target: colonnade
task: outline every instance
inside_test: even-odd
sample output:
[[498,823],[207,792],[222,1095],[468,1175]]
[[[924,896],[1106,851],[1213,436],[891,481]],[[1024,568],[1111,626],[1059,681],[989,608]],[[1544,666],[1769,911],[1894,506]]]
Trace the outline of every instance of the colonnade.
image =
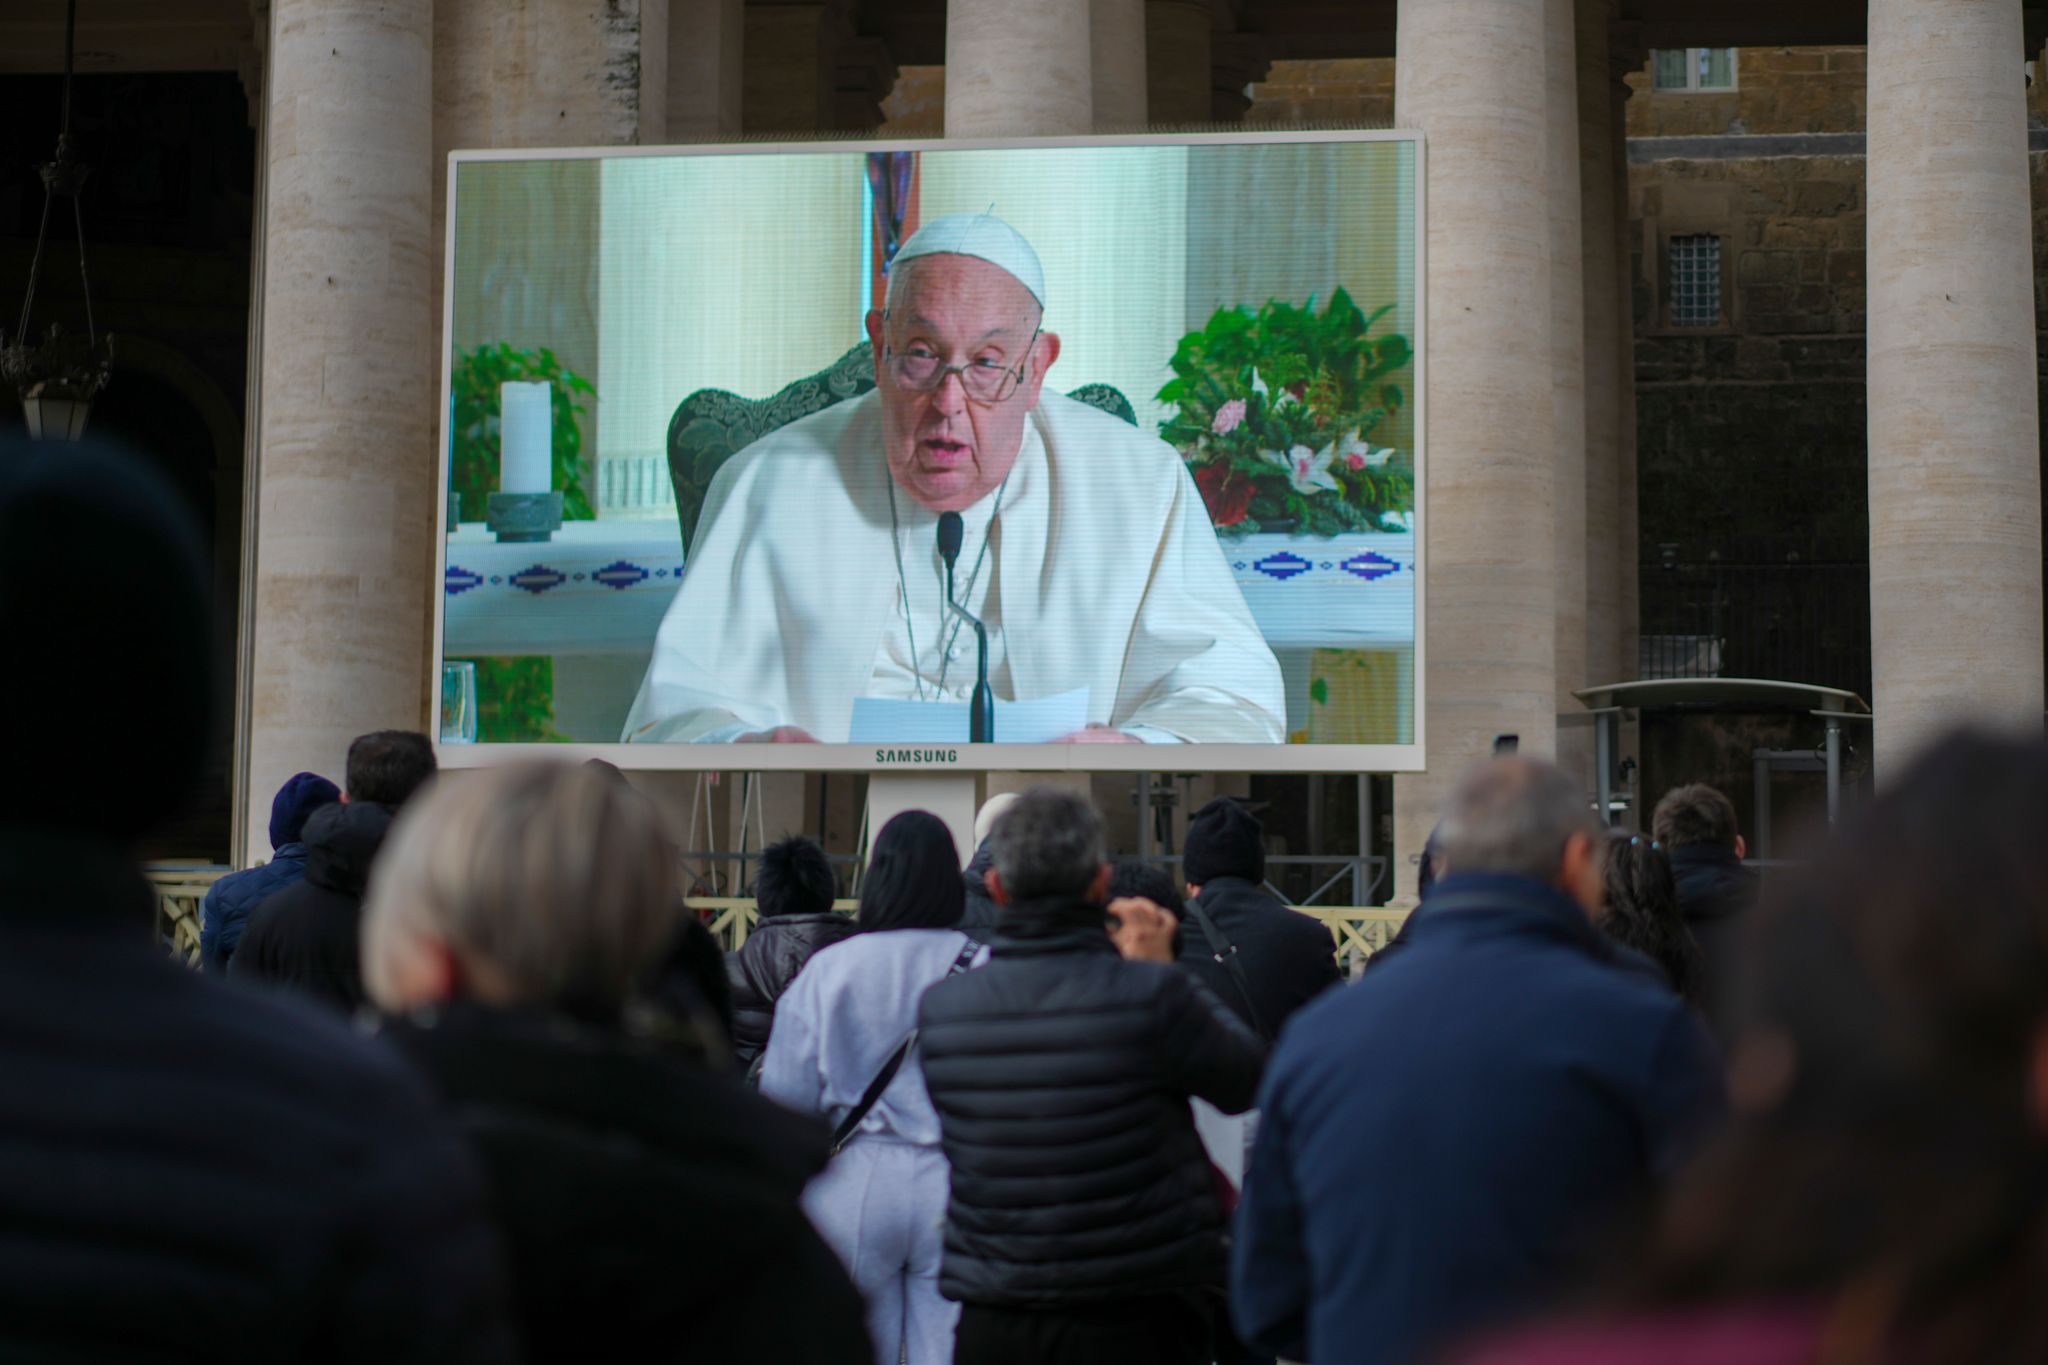
[[[739,33],[807,7],[671,0],[615,5],[583,68],[560,66],[557,83],[599,79],[624,21],[639,21],[640,60],[671,83],[636,109],[597,99],[536,128],[495,107],[473,50],[435,52],[462,5],[448,0],[275,0],[263,136],[261,341],[241,804],[252,836],[271,791],[297,767],[329,767],[348,736],[385,725],[420,725],[426,714],[434,499],[437,153],[454,144],[612,142],[734,132]],[[1502,732],[1588,768],[1568,693],[1636,672],[1632,340],[1620,75],[1644,55],[1614,48],[1616,0],[1402,0],[1397,17],[1397,124],[1423,132],[1427,151],[1427,772],[1397,780],[1397,878],[1404,887],[1446,781]],[[2039,730],[2043,714],[2042,563],[2031,219],[2018,0],[1871,0],[1869,84],[1869,478],[1876,748],[1884,772],[1957,718]],[[948,0],[946,118],[952,136],[1032,136],[1208,118],[1209,7],[1184,0]],[[483,81],[470,107],[449,92]]]

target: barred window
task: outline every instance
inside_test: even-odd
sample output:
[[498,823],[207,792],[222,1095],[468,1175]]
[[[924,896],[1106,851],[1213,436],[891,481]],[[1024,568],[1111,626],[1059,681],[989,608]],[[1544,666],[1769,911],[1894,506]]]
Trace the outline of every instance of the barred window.
[[1712,233],[1670,237],[1668,244],[1669,318],[1672,327],[1717,327],[1724,321],[1722,303],[1722,238]]
[[1652,55],[1653,89],[1660,91],[1693,91],[1726,90],[1735,88],[1735,49],[1729,48],[1656,49]]

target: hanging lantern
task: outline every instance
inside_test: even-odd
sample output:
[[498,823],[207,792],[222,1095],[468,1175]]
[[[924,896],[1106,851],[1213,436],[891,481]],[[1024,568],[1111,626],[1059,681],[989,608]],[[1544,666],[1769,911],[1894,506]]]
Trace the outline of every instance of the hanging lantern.
[[[0,347],[0,379],[17,389],[31,438],[76,441],[83,437],[93,400],[110,380],[114,338],[98,334],[94,325],[79,197],[91,167],[74,160],[70,129],[75,40],[76,0],[68,0],[62,121],[54,159],[39,168],[45,191],[45,200],[18,325],[9,344]],[[40,280],[53,206],[61,199],[69,202],[75,230],[87,330],[84,339],[69,335],[53,323],[42,342],[31,342],[29,328],[36,291]]]

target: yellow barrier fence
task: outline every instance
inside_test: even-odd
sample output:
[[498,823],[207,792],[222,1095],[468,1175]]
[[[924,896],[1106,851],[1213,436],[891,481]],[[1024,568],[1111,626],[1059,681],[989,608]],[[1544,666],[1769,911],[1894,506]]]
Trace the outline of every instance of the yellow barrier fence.
[[199,958],[202,901],[214,883],[232,870],[224,867],[200,867],[155,865],[144,869],[156,897],[158,931],[161,938],[188,965],[197,965]]
[[[230,869],[156,866],[146,870],[156,896],[159,934],[184,961],[197,965],[201,929],[200,908],[207,891]],[[1291,907],[1321,922],[1332,936],[1333,951],[1341,967],[1353,974],[1397,933],[1408,911],[1381,907]],[[732,951],[744,943],[759,916],[754,898],[691,897],[690,907],[708,916],[706,924],[722,947]],[[859,902],[851,899],[835,900],[834,909],[851,915]]]
[[[1333,951],[1341,967],[1353,974],[1397,933],[1408,911],[1381,907],[1291,907],[1321,922],[1333,937]],[[708,914],[707,925],[723,947],[734,950],[744,943],[757,919],[756,901],[751,898],[692,897],[689,904],[700,912]],[[836,910],[850,914],[858,901],[844,899],[833,902]]]

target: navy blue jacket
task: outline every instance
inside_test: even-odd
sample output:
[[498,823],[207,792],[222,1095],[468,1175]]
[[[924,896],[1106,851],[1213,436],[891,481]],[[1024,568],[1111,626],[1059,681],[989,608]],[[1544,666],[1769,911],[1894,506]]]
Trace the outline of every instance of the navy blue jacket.
[[300,880],[304,875],[307,853],[304,843],[292,841],[277,847],[270,862],[226,875],[212,885],[202,903],[201,963],[205,970],[214,974],[224,974],[255,906],[270,893]]
[[1454,873],[1437,884],[1397,958],[1301,1010],[1285,1030],[1261,1088],[1261,1114],[1232,1255],[1234,1313],[1241,1336],[1270,1351],[1318,1365],[1422,1360],[1455,1338],[1519,1309],[1570,1271],[1607,1214],[1682,1157],[1724,1104],[1718,1058],[1703,1025],[1669,990],[1619,965],[1577,905],[1552,888],[1520,877]]

